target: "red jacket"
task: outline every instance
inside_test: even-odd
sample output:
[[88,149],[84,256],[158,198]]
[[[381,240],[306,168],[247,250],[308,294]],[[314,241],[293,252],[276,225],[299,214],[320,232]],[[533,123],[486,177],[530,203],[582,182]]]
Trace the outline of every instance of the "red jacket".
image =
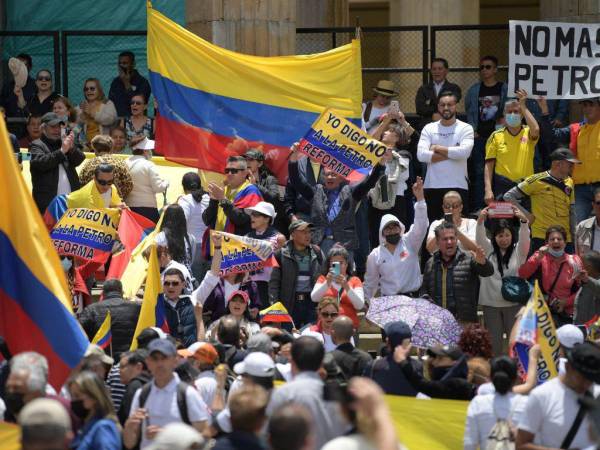
[[[547,294],[547,299],[559,298],[568,300],[565,310],[569,315],[573,315],[573,307],[576,294],[580,286],[578,282],[572,279],[575,272],[575,267],[583,267],[581,259],[576,255],[565,254],[558,259],[546,253],[540,262],[538,259],[539,251],[537,251],[519,268],[518,275],[523,278],[530,278],[541,266],[541,278],[543,291]],[[560,267],[564,261],[564,265],[552,292],[549,291],[556,277]]]

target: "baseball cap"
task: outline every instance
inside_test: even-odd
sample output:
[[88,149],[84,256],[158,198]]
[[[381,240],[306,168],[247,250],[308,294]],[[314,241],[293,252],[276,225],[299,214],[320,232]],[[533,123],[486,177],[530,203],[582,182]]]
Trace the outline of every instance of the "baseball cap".
[[455,361],[459,359],[463,356],[463,353],[458,346],[450,345],[436,345],[427,349],[427,353],[431,356],[447,356],[451,358],[451,359]]
[[170,423],[161,430],[148,448],[148,450],[188,450],[192,445],[203,446],[205,443],[203,436],[196,430],[190,426],[182,423]]
[[569,149],[565,148],[560,148],[553,151],[550,155],[550,161],[561,161],[565,160],[575,164],[581,164],[581,161],[577,159],[573,153]]
[[53,112],[49,112],[43,115],[41,120],[43,124],[47,124],[53,126],[60,124],[65,124],[64,116],[60,116]]
[[245,374],[258,377],[272,377],[275,373],[275,364],[272,358],[267,354],[260,352],[254,352],[247,355],[243,361],[234,365],[234,372],[239,375]]
[[239,290],[235,290],[237,291],[232,292],[230,296],[228,297],[227,302],[228,303],[236,296],[241,296],[247,305],[250,303],[250,299],[248,293],[245,291]]
[[71,430],[71,420],[64,406],[57,400],[49,398],[37,398],[26,404],[18,416],[18,423],[23,427],[27,426],[46,425],[60,426],[66,430]]
[[597,384],[600,383],[600,347],[592,342],[587,341],[582,343],[573,345],[573,348],[566,350],[567,359],[572,367],[587,379]]
[[251,159],[259,161],[264,161],[265,158],[263,152],[257,149],[249,149],[243,156],[247,159]]
[[178,355],[188,358],[192,358],[202,363],[210,364],[214,364],[218,359],[218,353],[216,349],[212,344],[205,342],[196,342],[188,347],[187,349],[181,349],[177,351]]
[[249,214],[254,211],[272,218],[275,218],[276,215],[273,204],[266,202],[262,201],[251,207],[245,208],[245,213]]
[[405,322],[401,321],[388,322],[384,327],[385,336],[389,339],[392,349],[402,344],[403,341],[408,338],[409,340],[412,336],[412,332],[409,326]]
[[314,224],[301,220],[294,220],[289,226],[289,231],[290,233],[296,230],[303,230],[307,228],[312,228]]
[[103,349],[99,346],[95,344],[89,344],[89,345],[83,357],[98,357],[102,363],[112,366],[114,363],[114,359],[107,355]]
[[150,342],[147,348],[148,353],[151,354],[155,352],[159,352],[165,356],[175,356],[177,353],[175,345],[171,341],[167,339],[155,339]]
[[576,344],[580,344],[584,342],[584,336],[582,331],[576,326],[572,324],[567,324],[558,328],[556,332],[557,337],[559,342],[563,347],[568,348],[573,348]]

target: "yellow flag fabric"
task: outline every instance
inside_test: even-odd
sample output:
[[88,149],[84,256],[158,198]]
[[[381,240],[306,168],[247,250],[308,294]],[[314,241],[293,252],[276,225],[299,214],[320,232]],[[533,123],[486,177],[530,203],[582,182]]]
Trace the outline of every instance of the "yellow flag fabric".
[[144,328],[151,327],[157,327],[161,328],[166,332],[165,327],[166,319],[164,315],[164,308],[162,294],[162,287],[159,264],[156,245],[152,245],[150,252],[148,269],[142,305],[130,349],[133,350],[137,349],[137,337]]
[[[97,209],[105,208],[105,204],[103,199],[95,184],[94,179],[80,189],[71,193],[67,197],[67,205],[69,209],[74,208],[99,208]],[[116,206],[123,202],[122,201],[114,184],[111,188],[111,202],[110,206]]]
[[93,344],[99,345],[103,349],[109,346],[111,342],[112,338],[111,327],[111,314],[109,309],[104,320],[91,342]]
[[21,432],[19,426],[15,424],[4,422],[0,422],[0,442],[2,450],[18,450],[22,449],[20,440],[21,436]]

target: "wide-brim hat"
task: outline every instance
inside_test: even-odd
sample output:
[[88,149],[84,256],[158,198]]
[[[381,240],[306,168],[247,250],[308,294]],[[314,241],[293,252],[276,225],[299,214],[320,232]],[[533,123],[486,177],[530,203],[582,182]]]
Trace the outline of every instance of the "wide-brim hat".
[[373,88],[373,91],[378,94],[389,97],[395,97],[399,94],[394,89],[395,87],[393,82],[388,80],[380,80],[375,88]]

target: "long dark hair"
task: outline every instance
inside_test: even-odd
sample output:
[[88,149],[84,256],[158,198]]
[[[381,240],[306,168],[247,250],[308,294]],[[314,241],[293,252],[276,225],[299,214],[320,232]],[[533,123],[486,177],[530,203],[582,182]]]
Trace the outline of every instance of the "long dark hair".
[[191,251],[191,246],[187,232],[187,224],[184,211],[178,204],[171,204],[166,208],[160,231],[164,231],[169,252],[173,260],[185,264],[187,258],[186,251],[186,242]]
[[517,366],[515,361],[506,356],[495,357],[491,362],[491,368],[492,382],[497,393],[501,395],[504,395],[510,391],[517,378]]
[[188,172],[183,176],[182,181],[182,186],[185,192],[191,193],[194,200],[198,203],[200,203],[204,192],[201,184],[201,180],[198,174],[194,172]]
[[[493,229],[492,236],[492,244],[494,253],[496,258],[498,269],[501,275],[504,276],[504,268],[508,268],[509,261],[515,248],[516,242],[514,230],[508,221],[502,218],[496,225]],[[496,241],[496,236],[506,230],[511,233],[511,244],[506,250],[504,255],[502,255],[501,251]]]

